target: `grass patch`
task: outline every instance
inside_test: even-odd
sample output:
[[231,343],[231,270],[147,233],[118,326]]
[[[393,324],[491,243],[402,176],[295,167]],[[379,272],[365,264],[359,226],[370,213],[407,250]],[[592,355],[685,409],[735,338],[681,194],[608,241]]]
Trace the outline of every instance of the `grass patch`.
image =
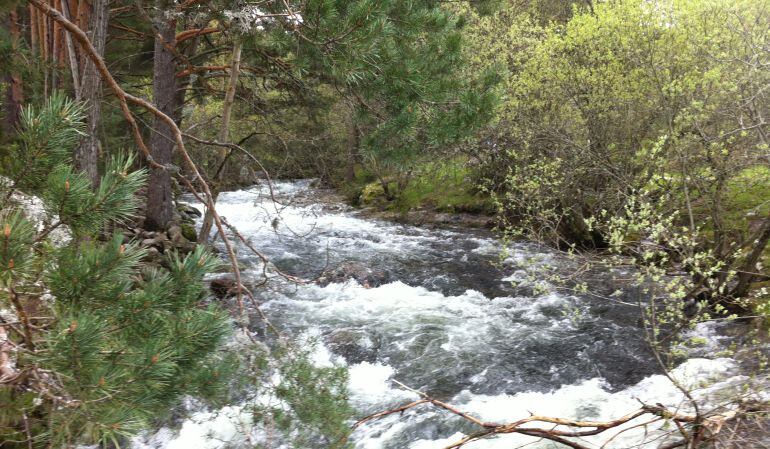
[[416,169],[416,173],[404,190],[400,192],[393,206],[396,210],[405,211],[421,208],[428,208],[451,213],[494,213],[494,208],[488,196],[479,192],[473,180],[473,174],[464,162],[464,158],[456,158],[446,161],[424,163]]
[[388,184],[390,191],[396,195],[394,201],[388,201],[385,197],[381,183],[374,174],[365,169],[357,168],[353,180],[345,182],[338,187],[350,204],[357,205],[367,205],[402,212],[418,209],[427,209],[450,213],[494,214],[495,210],[489,196],[479,191],[474,180],[474,173],[465,165],[465,159],[459,157],[444,161],[419,163],[413,170],[413,176],[402,191],[398,191],[398,185],[395,181]]
[[730,228],[736,227],[741,228],[747,227],[751,221],[762,218],[770,214],[770,167],[762,166],[756,166],[745,169],[729,180],[726,187],[725,216],[726,225]]

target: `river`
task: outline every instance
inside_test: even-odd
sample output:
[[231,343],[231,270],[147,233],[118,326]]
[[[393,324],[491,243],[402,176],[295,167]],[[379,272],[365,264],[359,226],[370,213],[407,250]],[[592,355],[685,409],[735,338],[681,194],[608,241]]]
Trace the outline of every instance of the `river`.
[[[316,363],[348,366],[350,401],[360,416],[393,407],[417,397],[391,383],[392,378],[446,401],[487,421],[506,422],[534,414],[597,420],[616,418],[638,408],[638,399],[675,408],[686,407],[682,394],[660,373],[643,338],[636,302],[644,292],[630,286],[626,272],[581,273],[575,260],[533,244],[515,243],[505,248],[491,233],[481,230],[420,228],[367,218],[325,191],[311,188],[309,180],[274,184],[280,204],[273,204],[264,187],[220,194],[217,210],[280,269],[309,279],[327,267],[350,261],[365,266],[386,279],[381,286],[362,285],[354,281],[319,285],[286,286],[277,278],[256,293],[272,323],[285,333],[317,340]],[[352,434],[355,449],[440,449],[462,437],[469,429],[449,413],[425,407],[369,423]],[[216,412],[201,410],[179,426],[135,439],[134,447],[171,449],[244,447],[249,445],[232,421],[245,419],[237,405]],[[671,374],[684,384],[697,387],[696,397],[710,397],[742,380],[732,359],[718,356],[728,341],[713,325],[700,325],[696,330],[701,342]],[[658,424],[625,433],[610,443],[607,448],[657,447],[671,431]],[[508,435],[467,445],[469,449],[514,448],[529,442],[528,448],[551,448],[557,445],[525,436]],[[589,285],[588,293],[579,295],[562,291],[547,281],[549,274],[578,275]],[[263,270],[259,259],[237,244],[246,278],[259,279]],[[612,432],[582,442],[599,448]],[[259,439],[259,429],[253,429],[251,443]]]

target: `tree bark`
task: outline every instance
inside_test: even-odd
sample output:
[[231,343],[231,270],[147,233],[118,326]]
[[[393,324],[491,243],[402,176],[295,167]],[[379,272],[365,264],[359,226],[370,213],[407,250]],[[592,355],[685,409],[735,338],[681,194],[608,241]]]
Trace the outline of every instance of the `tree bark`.
[[[76,51],[70,34],[62,30],[64,37],[66,48],[67,57],[69,62],[73,88],[76,100],[80,101],[82,97],[81,86],[80,69]],[[61,0],[62,12],[64,18],[71,21],[73,16],[72,10],[73,12],[72,4],[67,0]]]
[[756,272],[756,266],[761,257],[764,250],[770,242],[770,217],[766,217],[763,221],[757,233],[753,243],[753,247],[746,257],[737,275],[737,282],[730,292],[731,298],[743,298],[749,293],[752,283],[756,277],[760,277]]
[[[99,131],[101,120],[102,80],[95,64],[87,58],[84,64],[80,88],[81,98],[86,104],[88,108],[87,117],[87,128],[86,133],[75,152],[74,159],[76,168],[86,173],[94,187],[99,183],[98,166],[98,158],[100,146]],[[99,57],[103,58],[105,50],[109,17],[109,0],[92,0],[89,27],[87,34]]]
[[349,124],[350,137],[348,145],[347,162],[345,177],[346,181],[353,182],[356,175],[355,168],[359,158],[360,138],[360,134],[359,127],[354,123]]
[[[176,110],[176,66],[173,52],[166,46],[175,47],[176,19],[169,15],[170,5],[165,0],[156,0],[156,28],[159,35],[155,37],[153,79],[153,100],[157,108],[169,117],[173,117]],[[151,166],[149,177],[145,223],[146,228],[152,230],[165,230],[172,218],[173,212],[173,195],[170,175],[167,170]],[[171,163],[175,144],[170,127],[167,123],[156,116],[153,122],[153,130],[150,140],[150,146],[151,156],[156,163],[165,166]]]
[[[9,136],[14,135],[21,116],[21,108],[24,100],[21,77],[11,69],[5,76],[6,89],[4,106],[5,108],[2,126],[4,136]],[[6,19],[12,42],[13,49],[17,47],[20,35],[18,24],[18,16],[15,9],[10,11]]]
[[[236,37],[233,48],[230,76],[226,92],[222,115],[222,126],[218,137],[219,143],[229,143],[229,128],[232,109],[234,102],[240,68],[242,46],[242,42]],[[205,244],[208,240],[213,222],[213,215],[212,211],[207,209],[198,238],[198,243]],[[228,148],[220,148],[218,151],[218,173],[216,173],[216,181],[223,180],[224,168],[219,165],[226,163]],[[214,201],[216,201],[217,191],[215,195]]]

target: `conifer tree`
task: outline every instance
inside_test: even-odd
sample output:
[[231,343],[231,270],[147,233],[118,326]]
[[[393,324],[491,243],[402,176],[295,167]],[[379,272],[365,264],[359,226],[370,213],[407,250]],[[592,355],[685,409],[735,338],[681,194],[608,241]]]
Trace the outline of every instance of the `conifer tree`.
[[[118,233],[105,235],[106,226],[130,219],[137,208],[136,190],[146,182],[146,171],[131,171],[133,158],[121,155],[108,161],[97,189],[92,189],[88,174],[73,171],[71,155],[83,128],[81,106],[56,93],[39,109],[24,109],[19,144],[5,149],[4,203],[0,217],[0,437],[10,447],[71,447],[77,444],[117,444],[163,415],[186,393],[206,398],[222,386],[225,366],[214,354],[231,329],[226,311],[207,303],[202,275],[216,268],[217,260],[200,247],[184,257],[170,253],[164,268],[141,266],[145,252]],[[35,224],[28,209],[17,204],[23,193],[38,196],[49,219]],[[72,236],[67,243],[55,242],[49,237],[56,230],[68,229]]]

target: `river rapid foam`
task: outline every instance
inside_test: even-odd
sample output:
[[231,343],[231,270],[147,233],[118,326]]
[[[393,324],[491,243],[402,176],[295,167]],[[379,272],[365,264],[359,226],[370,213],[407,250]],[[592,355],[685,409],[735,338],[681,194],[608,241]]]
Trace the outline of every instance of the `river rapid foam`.
[[[687,402],[680,391],[656,367],[639,330],[639,311],[632,305],[639,292],[629,288],[622,301],[566,294],[538,278],[544,266],[567,273],[574,269],[565,257],[533,244],[512,244],[504,253],[502,244],[486,232],[457,229],[424,229],[368,219],[335,200],[319,203],[320,191],[310,188],[307,181],[276,183],[276,194],[282,204],[274,204],[263,187],[221,194],[218,210],[282,270],[310,278],[328,266],[351,261],[385,273],[389,281],[373,288],[353,281],[326,285],[278,285],[256,291],[270,320],[280,329],[317,342],[314,363],[348,366],[350,402],[360,417],[414,400],[417,396],[394,385],[393,379],[442,399],[486,421],[509,422],[534,414],[586,420],[611,420],[639,408],[639,401],[687,410]],[[423,406],[363,425],[351,437],[356,449],[441,449],[458,440],[473,429],[446,411]],[[177,429],[166,429],[134,439],[133,447],[165,449],[251,447],[263,439],[264,429],[254,425],[242,406],[234,405],[218,411],[197,411]],[[744,382],[733,359],[717,356],[727,343],[712,326],[700,326],[696,331],[708,348],[677,366],[670,375],[693,390],[696,397],[718,405],[721,395]],[[661,422],[624,433],[608,444],[606,448],[657,447],[673,430]],[[525,436],[509,435],[464,445],[469,449],[507,449],[530,443],[527,448],[554,448],[555,444]],[[259,260],[240,247],[239,256],[257,281],[262,270]],[[608,272],[605,279],[587,281],[599,291],[620,289],[616,275]],[[612,435],[583,439],[582,444],[598,448]]]

